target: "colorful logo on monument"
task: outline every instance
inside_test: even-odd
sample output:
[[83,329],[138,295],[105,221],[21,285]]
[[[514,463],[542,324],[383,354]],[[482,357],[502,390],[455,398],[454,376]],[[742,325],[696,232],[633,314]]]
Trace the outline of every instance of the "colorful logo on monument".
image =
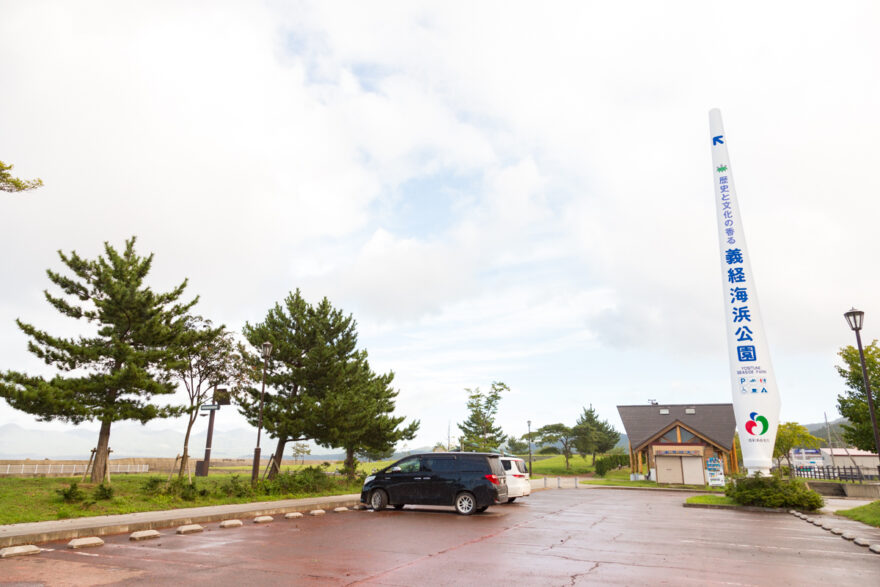
[[[745,423],[745,429],[750,435],[757,436],[765,434],[769,427],[767,419],[756,412],[752,412],[750,415],[750,421]],[[760,425],[760,431],[758,429]]]

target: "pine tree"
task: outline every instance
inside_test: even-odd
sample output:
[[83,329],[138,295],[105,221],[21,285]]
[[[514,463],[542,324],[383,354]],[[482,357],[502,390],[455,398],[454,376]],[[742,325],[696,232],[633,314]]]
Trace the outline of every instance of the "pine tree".
[[479,388],[471,389],[467,388],[468,396],[467,408],[470,412],[467,420],[457,425],[463,434],[461,441],[462,450],[475,451],[487,451],[497,449],[508,438],[503,433],[501,427],[495,425],[495,419],[502,392],[509,391],[509,387],[502,382],[492,382],[490,391],[484,394]]
[[96,333],[75,338],[54,337],[30,324],[17,320],[18,327],[29,337],[28,350],[61,372],[50,380],[10,370],[0,377],[0,394],[12,407],[34,415],[41,421],[59,420],[74,423],[96,420],[101,423],[91,480],[97,483],[106,477],[111,423],[122,420],[134,420],[144,423],[153,419],[178,415],[181,408],[152,403],[153,397],[173,394],[176,390],[172,372],[179,366],[180,340],[186,313],[197,302],[179,303],[187,281],[167,293],[155,293],[143,283],[152,265],[153,255],[141,257],[135,253],[135,240],[132,236],[121,254],[106,242],[103,255],[94,260],[82,259],[76,252],[66,255],[59,250],[60,259],[73,275],[66,276],[48,269],[49,279],[65,296],[57,296],[44,292],[49,303],[63,315],[97,325]]
[[[315,439],[320,425],[320,406],[330,390],[339,388],[346,375],[345,365],[355,357],[357,340],[354,318],[335,309],[325,297],[319,305],[313,307],[304,300],[298,289],[284,300],[284,305],[277,304],[268,312],[264,321],[255,325],[246,324],[242,334],[256,350],[266,341],[274,344],[266,375],[266,388],[263,411],[263,425],[267,434],[276,440],[276,449],[273,455],[269,476],[274,477],[279,470],[287,442]],[[240,411],[255,428],[259,419],[260,387],[248,385],[238,397]],[[258,354],[244,352],[244,359],[253,372],[253,381],[259,381],[263,362]]]
[[343,469],[346,475],[353,477],[356,471],[356,456],[360,455],[369,457],[392,452],[399,441],[413,439],[419,427],[419,421],[415,421],[400,429],[405,417],[394,417],[395,400],[399,393],[391,387],[394,374],[376,375],[368,365],[366,351],[362,351],[345,367],[348,373],[339,388],[329,390],[321,407],[320,424],[316,433],[320,445],[327,447],[343,447],[346,453]]
[[582,414],[578,419],[573,431],[575,435],[575,446],[583,458],[588,454],[592,454],[594,464],[596,459],[596,455],[604,453],[612,449],[619,442],[620,434],[605,420],[600,420],[598,414],[591,404],[589,408],[584,408]]
[[42,180],[38,178],[33,180],[25,180],[12,176],[10,172],[15,165],[7,164],[0,160],[0,191],[11,192],[20,192],[32,190],[43,186]]

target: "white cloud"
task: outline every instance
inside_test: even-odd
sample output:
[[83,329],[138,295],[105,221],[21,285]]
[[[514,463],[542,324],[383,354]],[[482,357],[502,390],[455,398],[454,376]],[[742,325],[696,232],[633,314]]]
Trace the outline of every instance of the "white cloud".
[[[871,197],[880,93],[875,3],[776,5],[750,1],[722,7],[701,2],[596,4],[456,3],[77,3],[5,2],[0,23],[0,154],[22,177],[42,176],[47,186],[34,193],[2,198],[0,326],[0,368],[41,368],[26,353],[14,317],[61,329],[41,295],[47,267],[58,268],[57,248],[96,255],[104,239],[116,244],[137,233],[142,251],[154,251],[156,287],[169,287],[187,276],[205,314],[236,329],[299,286],[311,300],[325,295],[359,320],[371,357],[398,374],[403,412],[423,420],[425,444],[445,435],[445,422],[463,420],[463,387],[487,386],[494,377],[515,383],[503,424],[520,429],[527,414],[564,421],[587,395],[614,420],[614,402],[639,402],[658,394],[684,398],[689,390],[727,395],[706,112],[716,105],[723,109],[746,229],[780,383],[792,380],[798,402],[783,400],[783,418],[810,420],[833,408],[835,348],[852,342],[840,314],[852,304],[877,317],[870,293],[879,286],[871,268],[878,200]],[[0,407],[0,421],[29,419]],[[646,368],[629,368],[634,353]]]

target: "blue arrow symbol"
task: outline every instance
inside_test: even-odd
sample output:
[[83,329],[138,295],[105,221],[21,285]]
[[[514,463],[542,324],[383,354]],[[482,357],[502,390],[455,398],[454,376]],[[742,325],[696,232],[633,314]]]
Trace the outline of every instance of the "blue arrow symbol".
[[721,136],[717,136],[713,137],[713,146],[720,144],[724,144],[723,137],[723,135],[719,135]]

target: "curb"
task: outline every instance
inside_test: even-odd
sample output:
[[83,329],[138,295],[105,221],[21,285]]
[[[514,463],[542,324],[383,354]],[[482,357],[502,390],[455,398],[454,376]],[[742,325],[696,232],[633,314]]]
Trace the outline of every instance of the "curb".
[[684,503],[683,507],[693,508],[714,509],[733,510],[753,512],[774,513],[788,513],[788,510],[781,508],[769,508],[757,506],[747,506],[727,504],[708,504]]
[[95,517],[73,518],[64,520],[0,526],[0,548],[41,543],[85,537],[102,536],[140,531],[222,521],[244,515],[259,516],[297,512],[309,512],[319,507],[333,508],[354,506],[360,503],[360,494],[351,494],[338,496],[269,502],[257,502],[172,510],[144,512]]
[[714,495],[723,495],[723,493],[719,492],[696,489],[691,489],[664,487],[644,487],[622,486],[609,485],[589,484],[580,484],[579,488],[594,488],[620,490],[643,491],[657,491],[674,492],[683,493],[681,492]]
[[797,517],[814,525],[818,526],[834,535],[838,535],[846,540],[853,541],[856,545],[867,548],[872,552],[880,554],[880,543],[874,543],[869,539],[857,536],[854,532],[844,531],[843,529],[834,527],[830,522],[824,523],[818,518],[813,518],[795,510],[787,510],[787,512]]

